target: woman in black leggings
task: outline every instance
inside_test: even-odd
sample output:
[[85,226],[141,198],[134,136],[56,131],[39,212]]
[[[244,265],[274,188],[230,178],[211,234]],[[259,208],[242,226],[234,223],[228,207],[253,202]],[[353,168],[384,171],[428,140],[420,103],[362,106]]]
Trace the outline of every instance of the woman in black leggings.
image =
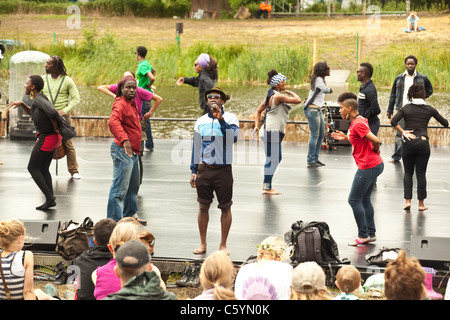
[[[404,197],[406,201],[403,210],[409,210],[411,206],[412,191],[414,170],[416,171],[417,181],[417,194],[419,202],[418,210],[423,211],[428,209],[424,204],[424,200],[427,196],[426,183],[426,171],[430,153],[429,138],[427,134],[427,127],[429,122],[432,117],[434,118],[445,127],[449,127],[449,123],[436,109],[425,104],[425,87],[421,84],[413,84],[408,91],[408,99],[410,103],[402,107],[391,120],[391,125],[402,134],[402,154],[404,170]],[[404,131],[398,123],[403,117],[406,123]]]
[[30,115],[37,131],[36,138],[36,143],[32,151],[27,168],[36,184],[44,194],[46,199],[45,203],[35,208],[38,210],[45,210],[56,205],[52,184],[52,178],[49,169],[53,156],[54,151],[61,142],[62,138],[55,128],[61,127],[61,119],[57,112],[48,99],[41,91],[44,86],[44,81],[40,75],[31,75],[27,80],[25,86],[25,92],[32,100],[31,106],[26,105],[23,101],[11,101],[8,106],[16,108],[20,106]]

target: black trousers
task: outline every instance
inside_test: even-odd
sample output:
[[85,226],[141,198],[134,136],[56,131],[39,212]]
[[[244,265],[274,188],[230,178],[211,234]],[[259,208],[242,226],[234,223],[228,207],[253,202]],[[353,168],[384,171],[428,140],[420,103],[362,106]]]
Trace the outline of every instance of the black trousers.
[[407,140],[402,142],[402,154],[404,170],[404,199],[412,199],[413,179],[414,171],[417,177],[417,196],[418,200],[423,200],[427,197],[426,180],[426,172],[428,163],[430,156],[430,149],[429,140],[425,137],[418,137],[414,140]]
[[33,179],[37,185],[44,194],[47,200],[51,200],[54,198],[53,191],[52,182],[52,178],[49,169],[53,156],[54,151],[41,151],[39,143],[36,143],[32,151],[27,168]]

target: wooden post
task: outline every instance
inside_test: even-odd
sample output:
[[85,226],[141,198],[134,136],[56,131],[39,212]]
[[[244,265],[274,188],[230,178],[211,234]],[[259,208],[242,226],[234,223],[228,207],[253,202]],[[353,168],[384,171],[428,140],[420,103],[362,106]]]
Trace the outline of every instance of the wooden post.
[[313,65],[315,65],[318,61],[318,49],[317,40],[315,37],[313,40]]

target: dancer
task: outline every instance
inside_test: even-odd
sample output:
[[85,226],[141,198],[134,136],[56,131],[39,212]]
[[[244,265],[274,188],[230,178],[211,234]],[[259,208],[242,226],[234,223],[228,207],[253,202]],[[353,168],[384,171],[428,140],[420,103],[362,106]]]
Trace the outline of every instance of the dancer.
[[198,72],[198,77],[181,77],[177,80],[176,84],[180,86],[184,83],[199,88],[199,104],[204,114],[208,113],[209,108],[208,108],[206,99],[204,94],[206,90],[209,90],[215,86],[218,79],[218,66],[217,61],[208,54],[202,52],[194,63],[194,69],[197,74]]
[[133,77],[123,77],[118,84],[117,96],[112,107],[112,112],[109,119],[109,128],[114,137],[110,150],[113,163],[113,181],[109,194],[107,210],[107,217],[117,221],[125,217],[134,216],[137,212],[137,195],[139,188],[139,181],[140,173],[138,156],[141,152],[141,129],[136,104],[134,100],[137,86],[136,81]]
[[233,144],[237,141],[239,133],[239,121],[236,115],[225,111],[224,104],[231,98],[217,86],[205,92],[205,98],[209,107],[208,113],[199,118],[195,123],[192,158],[190,167],[191,171],[190,186],[197,189],[199,207],[198,218],[198,225],[201,244],[193,253],[202,254],[206,252],[207,247],[206,236],[209,219],[209,208],[213,198],[213,194],[215,190],[221,212],[221,238],[219,249],[224,251],[228,254],[226,243],[232,220],[231,210],[233,190],[232,162],[233,158]]
[[[418,210],[423,211],[428,209],[424,204],[424,200],[427,196],[426,179],[426,174],[427,166],[430,156],[430,149],[429,138],[427,134],[427,127],[429,122],[432,117],[434,118],[445,127],[449,127],[449,123],[436,109],[425,104],[425,87],[421,84],[412,84],[408,92],[408,99],[410,103],[402,107],[391,120],[391,124],[403,137],[402,149],[402,154],[404,169],[404,177],[403,181],[405,202],[404,210],[410,210],[411,206],[413,179],[414,171],[416,172],[417,180],[417,196],[419,201]],[[404,119],[405,125],[404,130],[399,124],[400,119]]]
[[40,75],[32,75],[28,77],[25,86],[25,94],[29,95],[32,100],[31,106],[26,105],[23,101],[11,101],[8,106],[16,108],[21,106],[26,113],[30,114],[36,129],[38,133],[36,134],[37,140],[31,154],[27,168],[36,184],[44,194],[46,199],[45,203],[35,208],[38,210],[46,210],[57,205],[55,197],[53,193],[52,178],[49,169],[53,156],[54,151],[62,141],[62,136],[56,131],[62,124],[61,117],[45,95],[41,92],[44,86],[44,81]]
[[325,164],[319,161],[319,154],[325,135],[325,127],[324,116],[321,109],[324,102],[325,93],[332,93],[332,89],[326,86],[325,77],[330,75],[330,68],[326,62],[319,62],[314,66],[314,70],[311,79],[311,89],[307,100],[304,106],[304,112],[307,119],[311,134],[308,145],[307,166],[311,168],[324,166]]
[[384,168],[384,163],[380,155],[380,143],[378,139],[370,130],[367,119],[358,114],[358,102],[353,99],[348,99],[340,103],[340,113],[343,119],[347,119],[351,121],[347,136],[341,131],[332,132],[332,137],[337,140],[348,140],[352,145],[353,149],[352,153],[358,169],[355,175],[348,199],[349,204],[352,208],[358,229],[358,237],[352,242],[348,244],[351,246],[358,246],[365,243],[376,241],[376,230],[374,218],[374,210],[370,198],[378,177],[382,172]]
[[[51,56],[46,62],[45,67],[46,75],[43,76],[44,82],[44,87],[42,91],[49,99],[49,100],[60,115],[64,117],[70,124],[70,113],[80,102],[80,97],[79,92],[73,80],[67,76],[66,68],[62,59],[58,56]],[[83,179],[79,172],[75,149],[72,142],[72,139],[62,141],[67,160],[67,168],[73,179]]]
[[[139,156],[140,174],[140,184],[142,184],[143,174],[143,164],[142,159],[144,147],[144,143],[147,138],[146,132],[147,126],[146,120],[150,119],[163,100],[161,97],[151,92],[140,87],[137,87],[136,96],[134,100],[136,104],[138,111],[138,115],[140,122],[142,131],[141,148],[141,152]],[[112,85],[102,85],[97,87],[98,90],[102,92],[115,98],[118,90],[118,84],[114,84]],[[151,109],[144,113],[143,110],[144,103],[149,101],[154,99],[155,103]],[[135,78],[135,74],[130,71],[126,71],[123,75],[123,77],[129,76]]]
[[[285,134],[285,127],[288,120],[291,107],[286,104],[297,104],[302,102],[297,94],[292,91],[286,90],[286,77],[273,68],[268,74],[267,83],[270,87],[266,98],[260,105],[256,111],[254,135],[259,132],[261,113],[266,110],[263,132],[261,138],[264,143],[266,159],[264,169],[263,192],[266,194],[277,195],[282,193],[272,188],[272,182],[273,176],[282,158],[281,144]],[[288,95],[280,94],[282,92],[288,93]]]
[[[425,87],[425,99],[431,96],[433,92],[432,84],[426,75],[417,72],[416,67],[418,63],[418,59],[414,55],[410,55],[405,58],[405,61],[406,70],[395,78],[391,91],[387,113],[388,120],[393,116],[394,104],[397,111],[402,107],[408,103],[407,94],[410,86],[414,83],[423,84]],[[394,153],[391,157],[390,163],[398,163],[401,158],[401,153],[402,137],[398,131],[397,132],[395,138],[395,146]],[[402,119],[398,124],[404,129],[404,121]]]

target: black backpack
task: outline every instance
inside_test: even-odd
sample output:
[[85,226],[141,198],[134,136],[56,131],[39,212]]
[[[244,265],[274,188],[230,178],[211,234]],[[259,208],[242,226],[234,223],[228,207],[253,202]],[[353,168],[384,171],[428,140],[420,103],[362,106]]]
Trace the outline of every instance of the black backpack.
[[338,264],[343,263],[340,259],[337,245],[330,233],[328,225],[324,222],[312,222],[306,223],[300,220],[295,222],[291,225],[291,230],[285,233],[284,237],[287,244],[292,247],[291,261],[292,261],[293,266],[306,261],[316,261],[319,265]]

